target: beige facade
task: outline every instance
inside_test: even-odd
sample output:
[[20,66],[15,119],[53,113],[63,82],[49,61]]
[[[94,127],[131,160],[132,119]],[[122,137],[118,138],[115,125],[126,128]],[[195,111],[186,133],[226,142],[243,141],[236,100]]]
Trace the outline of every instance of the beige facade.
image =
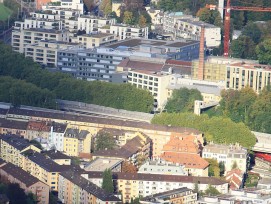
[[260,93],[262,89],[271,83],[271,67],[267,65],[255,64],[236,63],[227,66],[226,84],[226,88],[229,89],[239,90],[246,87],[251,87],[255,92]]
[[76,37],[71,41],[82,44],[85,49],[86,47],[86,49],[98,47],[109,43],[115,42],[117,41],[116,37],[112,34],[100,33],[96,34],[90,34],[80,35]]
[[14,28],[12,32],[12,44],[13,50],[21,53],[25,53],[25,49],[27,45],[36,44],[41,40],[69,42],[69,32],[64,30],[60,31],[61,30],[44,29],[36,28],[22,29],[15,27]]
[[41,40],[34,44],[30,44],[25,46],[25,56],[28,57],[32,58],[34,61],[47,66],[50,67],[56,67],[57,65],[57,51],[61,49],[79,48],[81,47],[79,44],[75,43],[71,43],[59,41],[57,41]]
[[112,2],[112,12],[115,12],[116,14],[116,16],[120,17],[120,11],[121,3],[117,2]]
[[33,193],[37,198],[38,203],[41,204],[49,204],[49,186],[44,183],[40,181],[36,178],[32,176],[27,172],[20,168],[10,163],[7,163],[0,167],[0,169],[1,181],[6,180],[11,183],[17,183],[25,192],[26,193]]

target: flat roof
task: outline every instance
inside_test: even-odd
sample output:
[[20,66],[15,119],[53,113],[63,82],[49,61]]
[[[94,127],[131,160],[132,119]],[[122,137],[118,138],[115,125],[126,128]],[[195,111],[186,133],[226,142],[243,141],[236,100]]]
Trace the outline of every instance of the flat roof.
[[122,163],[123,160],[122,159],[108,158],[96,158],[95,160],[91,161],[91,162],[85,169],[85,171],[99,171],[103,172],[104,170],[113,168],[121,163]]

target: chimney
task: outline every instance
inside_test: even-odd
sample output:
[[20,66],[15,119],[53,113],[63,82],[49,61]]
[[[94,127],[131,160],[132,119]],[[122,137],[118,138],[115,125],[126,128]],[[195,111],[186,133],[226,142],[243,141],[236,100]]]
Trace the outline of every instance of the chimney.
[[199,58],[198,76],[198,80],[203,80],[204,76],[203,78],[204,70],[204,52],[205,36],[205,28],[203,24],[201,27],[200,43]]

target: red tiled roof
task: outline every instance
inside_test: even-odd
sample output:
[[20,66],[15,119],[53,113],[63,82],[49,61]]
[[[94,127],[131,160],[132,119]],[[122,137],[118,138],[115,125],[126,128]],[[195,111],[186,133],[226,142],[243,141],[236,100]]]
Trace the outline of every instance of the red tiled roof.
[[179,153],[175,152],[164,152],[160,157],[165,160],[168,161],[175,163],[178,163],[183,165],[187,168],[204,169],[208,167],[209,165],[209,163],[198,155],[196,154]]
[[256,152],[255,157],[257,157],[271,163],[271,155],[262,153],[257,153]]

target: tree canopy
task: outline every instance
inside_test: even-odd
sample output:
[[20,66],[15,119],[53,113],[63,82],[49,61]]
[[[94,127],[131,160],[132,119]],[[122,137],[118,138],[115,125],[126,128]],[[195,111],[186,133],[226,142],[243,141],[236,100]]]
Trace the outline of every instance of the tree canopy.
[[115,140],[112,135],[106,132],[100,132],[96,135],[95,140],[95,151],[109,149],[114,149],[116,146]]
[[167,111],[168,112],[190,112],[194,110],[194,101],[197,100],[202,100],[202,96],[200,92],[196,89],[180,88],[182,89],[174,90],[171,97],[168,101],[165,108]]
[[205,136],[207,142],[213,141],[214,143],[223,144],[229,144],[238,143],[243,146],[249,148],[255,145],[256,139],[249,129],[245,124],[241,122],[237,123],[234,122],[229,118],[221,116],[215,116],[210,118],[208,115],[204,114],[198,116],[191,113],[162,113],[155,116],[152,120],[152,124],[158,124],[176,126],[194,128],[199,130],[203,132]]
[[107,193],[113,193],[114,191],[114,189],[112,177],[112,173],[110,169],[106,169],[103,173],[102,189],[103,188]]
[[[147,112],[151,112],[153,105],[153,97],[149,91],[141,89],[138,89],[130,84],[116,84],[97,81],[91,82],[74,79],[69,75],[61,73],[53,73],[43,69],[29,58],[26,58],[21,54],[12,51],[10,47],[0,43],[0,75],[13,77],[9,79],[3,78],[4,81],[1,80],[2,90],[8,90],[8,92],[2,92],[0,97],[2,101],[15,103],[13,105],[28,105],[53,108],[55,105],[54,101],[57,97],[59,99],[72,100],[101,105],[109,107],[134,111]],[[9,83],[8,80],[13,80],[14,83]]]

